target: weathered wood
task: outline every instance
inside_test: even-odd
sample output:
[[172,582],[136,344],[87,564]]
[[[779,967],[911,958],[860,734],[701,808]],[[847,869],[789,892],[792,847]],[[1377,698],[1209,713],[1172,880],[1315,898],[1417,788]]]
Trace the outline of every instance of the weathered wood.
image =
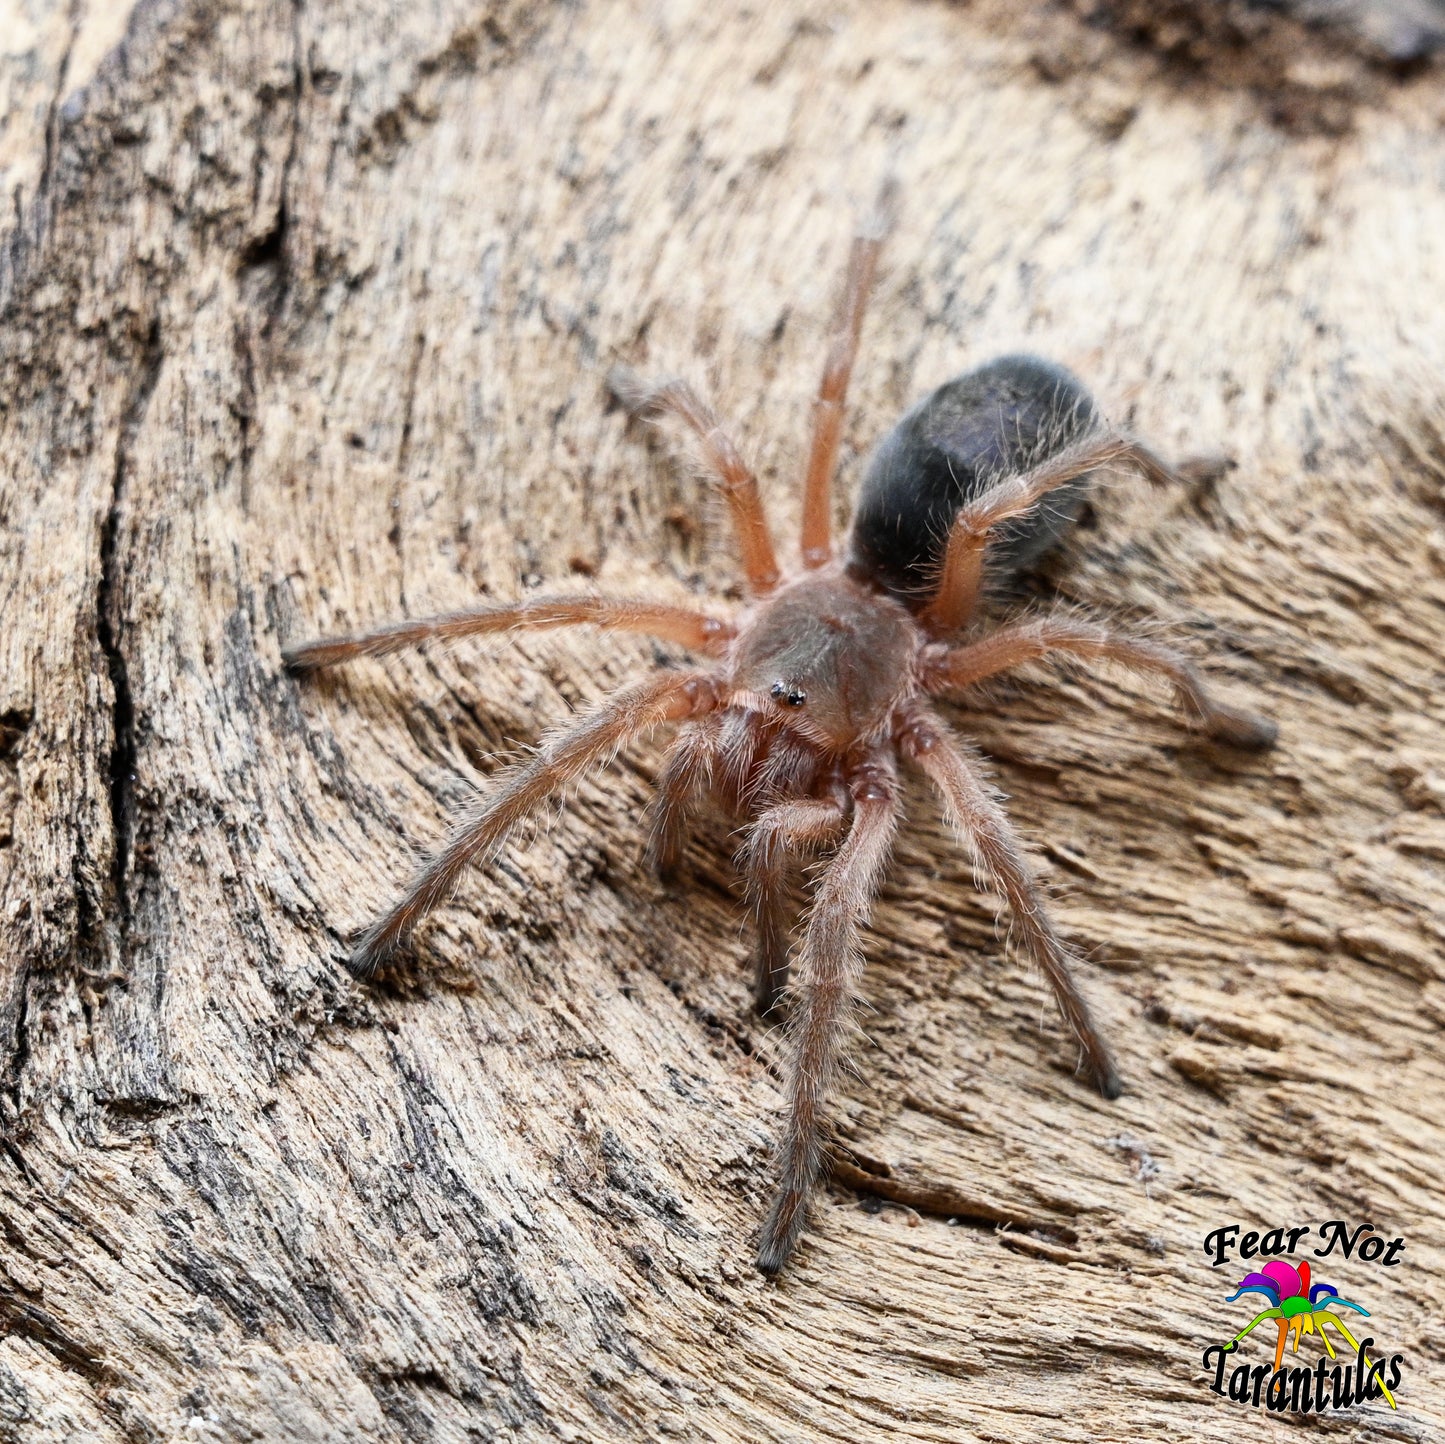
[[[0,162],[9,213],[0,258],[0,1023],[7,1078],[0,1172],[0,1436],[16,1439],[1035,1439],[1290,1438],[1281,1422],[1208,1393],[1199,1354],[1244,1322],[1199,1247],[1208,1228],[1352,1218],[1408,1240],[1401,1266],[1319,1265],[1407,1365],[1396,1414],[1380,1403],[1320,1427],[1423,1440],[1442,1426],[1441,1024],[1445,1019],[1444,359],[1445,118],[1437,72],[1399,80],[1302,31],[1288,83],[1329,98],[1329,125],[1277,127],[1256,91],[1180,70],[1063,11],[881,0],[748,9],[699,3],[341,5],[155,0],[136,7],[0,3]],[[557,634],[396,656],[299,686],[278,665],[283,642],[535,587],[725,594],[736,573],[704,488],[608,408],[602,377],[613,360],[694,375],[749,443],[776,520],[794,528],[808,413],[852,216],[890,165],[906,195],[864,338],[844,447],[845,493],[867,448],[914,397],[964,366],[1021,344],[1074,366],[1110,412],[1173,454],[1223,445],[1239,466],[1201,495],[1111,487],[1052,575],[1065,598],[1154,617],[1209,655],[1222,692],[1279,718],[1281,747],[1245,758],[1185,739],[1156,688],[1113,675],[1024,678],[955,717],[995,761],[1126,1073],[1126,1096],[1106,1104],[1085,1087],[1043,984],[1006,955],[995,914],[920,788],[871,934],[865,1039],[839,1104],[851,1178],[934,1214],[825,1191],[798,1264],[773,1285],[750,1267],[778,1101],[768,1034],[752,1020],[726,830],[704,826],[671,893],[641,870],[638,821],[660,751],[642,748],[593,781],[422,931],[417,969],[362,988],[344,974],[347,940],[399,886],[479,771],[654,662],[645,642]]]

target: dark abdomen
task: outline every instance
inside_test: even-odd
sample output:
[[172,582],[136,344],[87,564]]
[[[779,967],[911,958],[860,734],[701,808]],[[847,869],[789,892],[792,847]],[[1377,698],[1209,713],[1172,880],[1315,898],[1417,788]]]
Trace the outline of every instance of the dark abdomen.
[[[1029,354],[1003,356],[945,383],[907,413],[875,450],[861,486],[851,533],[849,571],[870,579],[914,609],[927,601],[938,573],[947,532],[959,507],[1002,476],[1020,472],[1094,429],[1100,421],[1092,400],[1080,381],[1063,367]],[[1081,508],[1090,478],[1083,477],[1051,494],[1035,513],[1002,529],[988,556],[991,576],[1011,576],[1036,561],[1060,539]]]

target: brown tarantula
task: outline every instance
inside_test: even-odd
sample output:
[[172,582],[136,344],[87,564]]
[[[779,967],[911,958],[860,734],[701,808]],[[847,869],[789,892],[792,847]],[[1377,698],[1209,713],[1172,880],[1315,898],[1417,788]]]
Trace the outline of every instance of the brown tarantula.
[[1183,655],[1076,615],[1033,618],[958,640],[976,616],[984,578],[1024,566],[1054,543],[1079,507],[1090,473],[1127,465],[1160,482],[1173,475],[1145,446],[1103,426],[1084,388],[1064,369],[1030,356],[1005,357],[944,385],[907,414],[877,451],[864,481],[846,555],[834,556],[830,539],[832,492],[847,388],[891,202],[889,187],[854,240],[840,309],[817,397],[803,497],[800,567],[781,570],[754,476],[714,412],[680,380],[645,388],[623,373],[612,387],[637,413],[675,416],[690,428],[730,507],[752,600],[732,620],[657,601],[553,596],[459,612],[289,648],[285,664],[298,673],[435,639],[580,624],[650,634],[716,660],[712,668],[664,672],[622,691],[497,780],[400,898],[362,937],[350,961],[356,975],[367,976],[452,889],[467,864],[490,858],[516,822],[585,769],[661,723],[682,723],[660,778],[647,851],[663,873],[679,860],[688,809],[705,794],[746,825],[741,860],[757,921],[756,1004],[765,1015],[777,1007],[789,975],[788,872],[797,856],[833,846],[816,883],[789,991],[788,1111],[757,1265],[771,1275],[783,1266],[803,1227],[807,1198],[823,1161],[827,1098],[862,968],[859,931],[888,859],[899,812],[899,756],[924,772],[977,863],[1010,905],[1016,941],[1045,974],[1102,1094],[1116,1098],[1121,1085],[1010,823],[974,759],[937,715],[930,701],[1047,654],[1115,660],[1168,678],[1191,718],[1214,737],[1239,746],[1268,747],[1276,733],[1272,723],[1214,700]]

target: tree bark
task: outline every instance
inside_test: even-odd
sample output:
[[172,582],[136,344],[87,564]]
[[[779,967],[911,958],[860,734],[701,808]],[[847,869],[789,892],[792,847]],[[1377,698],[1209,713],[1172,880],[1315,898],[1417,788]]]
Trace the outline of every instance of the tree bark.
[[[1064,1440],[1293,1438],[1282,1419],[1211,1394],[1200,1354],[1248,1321],[1201,1246],[1211,1228],[1360,1222],[1407,1241],[1398,1265],[1318,1259],[1315,1274],[1367,1308],[1379,1352],[1405,1357],[1398,1413],[1380,1401],[1321,1423],[1411,1440],[1444,1426],[1441,1017],[1445,1017],[1445,424],[1442,419],[1445,127],[1437,70],[1399,79],[1311,29],[1273,33],[1290,113],[1225,68],[1184,67],[1066,9],[851,0],[786,7],[442,0],[427,6],[164,0],[128,7],[0,0],[0,163],[9,214],[0,249],[0,1034],[5,1063],[0,1188],[0,1437],[17,1440],[328,1439]],[[774,1284],[751,1267],[780,1102],[775,1037],[749,1014],[747,952],[726,827],[703,824],[670,891],[641,867],[639,825],[661,744],[632,749],[465,888],[419,935],[415,965],[363,987],[344,971],[348,945],[499,759],[677,651],[583,632],[424,649],[299,684],[280,670],[284,642],[545,588],[738,597],[729,535],[695,479],[607,404],[609,365],[688,373],[714,397],[755,459],[780,536],[795,536],[801,451],[852,219],[890,167],[906,197],[865,332],[845,438],[839,520],[869,448],[916,397],[965,366],[1022,347],[1070,364],[1116,418],[1174,455],[1223,447],[1237,468],[1205,490],[1109,485],[1038,590],[1162,623],[1200,654],[1223,695],[1280,721],[1274,753],[1236,756],[1187,737],[1156,687],[1112,674],[1036,672],[950,714],[992,759],[1126,1077],[1117,1103],[1090,1094],[1043,983],[1007,952],[1000,920],[920,788],[869,935],[865,1027],[837,1105],[845,1159],[794,1265]]]

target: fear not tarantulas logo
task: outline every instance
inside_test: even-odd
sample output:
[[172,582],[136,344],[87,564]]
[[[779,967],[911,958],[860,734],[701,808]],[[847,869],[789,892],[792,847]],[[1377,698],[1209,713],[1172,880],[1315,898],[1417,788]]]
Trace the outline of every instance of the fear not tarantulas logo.
[[[1244,1275],[1224,1302],[1232,1304],[1250,1295],[1267,1303],[1224,1344],[1212,1344],[1203,1351],[1203,1365],[1213,1376],[1208,1387],[1234,1401],[1278,1412],[1304,1413],[1346,1409],[1358,1403],[1384,1398],[1392,1409],[1397,1408],[1394,1392],[1400,1386],[1403,1355],[1371,1355],[1375,1337],[1357,1338],[1341,1309],[1368,1318],[1371,1310],[1343,1296],[1333,1284],[1313,1280],[1309,1259],[1293,1263],[1275,1256]],[[1242,1258],[1296,1252],[1302,1237],[1315,1231],[1308,1226],[1243,1233],[1235,1225],[1213,1230],[1203,1245],[1216,1268],[1224,1264],[1237,1239]],[[1319,1225],[1320,1246],[1312,1251],[1315,1257],[1327,1257],[1337,1249],[1349,1259],[1364,1233],[1375,1233],[1368,1223],[1350,1232],[1342,1219]],[[1270,1321],[1276,1325],[1273,1364],[1242,1360],[1228,1367],[1252,1331]],[[1399,1237],[1388,1244],[1376,1234],[1359,1246],[1360,1259],[1395,1266],[1405,1242]],[[1296,1357],[1305,1334],[1315,1334],[1323,1351],[1315,1363],[1284,1367],[1284,1347],[1291,1333]],[[1356,1316],[1353,1326],[1365,1333]]]

